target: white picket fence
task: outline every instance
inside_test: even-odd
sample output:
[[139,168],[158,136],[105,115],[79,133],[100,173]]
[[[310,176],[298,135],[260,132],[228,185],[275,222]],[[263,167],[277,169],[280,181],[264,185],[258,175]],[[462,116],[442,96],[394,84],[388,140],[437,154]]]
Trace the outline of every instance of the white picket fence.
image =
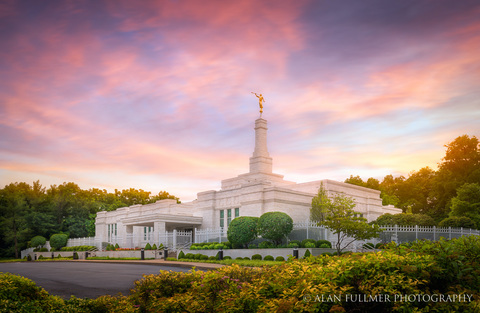
[[[138,236],[129,235],[126,239],[120,236],[111,237],[110,243],[114,244],[118,243],[122,248],[127,248],[144,247],[147,242],[151,244],[155,243],[158,247],[161,243],[170,250],[184,249],[189,247],[193,242],[197,243],[206,242],[227,242],[227,228],[210,228],[208,229],[195,229],[194,233],[187,231],[178,231],[166,232],[158,234],[158,238],[153,238],[153,234],[145,239],[144,235]],[[379,237],[367,241],[375,244],[379,242],[389,242],[393,241],[399,243],[420,240],[438,240],[442,237],[446,239],[452,239],[467,235],[480,235],[480,230],[461,228],[455,228],[449,227],[445,228],[417,226],[380,226],[383,230]],[[338,238],[324,227],[310,221],[294,223],[293,230],[287,240],[304,240],[302,239],[329,240],[334,246]],[[96,246],[100,251],[102,248],[102,242],[94,237],[87,237],[83,238],[73,238],[68,240],[67,247],[85,245]],[[353,251],[358,251],[366,241],[354,241],[347,249]],[[20,252],[22,258],[29,253],[33,252],[33,248],[29,248]]]

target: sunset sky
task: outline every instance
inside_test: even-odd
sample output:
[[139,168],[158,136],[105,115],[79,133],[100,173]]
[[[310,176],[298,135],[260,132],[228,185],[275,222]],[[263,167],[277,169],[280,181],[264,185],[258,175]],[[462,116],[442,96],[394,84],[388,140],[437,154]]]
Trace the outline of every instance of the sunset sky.
[[81,188],[122,189],[133,187],[157,193],[163,189],[185,201],[194,200],[197,192],[220,188],[220,180],[246,173],[254,145],[254,120],[259,117],[258,99],[250,92],[262,93],[266,99],[263,117],[268,120],[268,146],[275,173],[283,174],[287,180],[303,182],[328,178],[343,181],[351,175],[382,179],[386,174],[405,175],[426,166],[435,169],[445,153],[445,145],[461,135],[480,136],[480,1],[369,0],[289,1],[228,0],[210,1],[113,1],[17,1],[1,0],[0,8],[0,189],[12,182],[32,182],[38,180],[45,186],[75,181]]

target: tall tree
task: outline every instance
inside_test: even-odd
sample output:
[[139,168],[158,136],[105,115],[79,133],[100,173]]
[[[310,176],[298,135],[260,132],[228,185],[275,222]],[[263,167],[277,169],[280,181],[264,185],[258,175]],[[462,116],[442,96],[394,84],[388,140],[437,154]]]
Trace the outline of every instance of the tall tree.
[[476,223],[476,227],[480,230],[480,184],[476,183],[466,183],[457,190],[457,196],[452,199],[452,208],[450,216],[455,217],[467,217],[471,219]]
[[315,209],[311,208],[311,217],[317,216],[323,219],[316,219],[319,225],[323,225],[331,231],[337,236],[337,241],[335,246],[338,254],[351,243],[356,240],[363,240],[375,237],[380,233],[380,228],[374,224],[372,225],[368,224],[366,219],[362,217],[354,210],[355,206],[355,203],[353,199],[342,194],[335,195],[333,199],[325,198],[323,192],[318,191],[321,198],[314,201],[322,204],[321,214],[314,213]]

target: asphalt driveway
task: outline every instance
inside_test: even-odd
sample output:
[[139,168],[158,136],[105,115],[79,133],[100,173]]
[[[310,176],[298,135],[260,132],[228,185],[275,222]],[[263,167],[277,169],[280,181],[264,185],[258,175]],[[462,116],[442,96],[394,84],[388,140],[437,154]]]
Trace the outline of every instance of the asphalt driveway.
[[127,264],[78,262],[21,262],[17,263],[0,263],[0,272],[8,272],[14,274],[20,275],[35,281],[37,285],[42,287],[51,294],[59,296],[65,299],[69,299],[71,295],[81,298],[96,298],[102,295],[116,295],[121,292],[124,295],[128,295],[134,286],[134,281],[141,279],[143,274],[158,274],[160,270],[164,270],[186,272],[191,269],[187,268],[159,265]]

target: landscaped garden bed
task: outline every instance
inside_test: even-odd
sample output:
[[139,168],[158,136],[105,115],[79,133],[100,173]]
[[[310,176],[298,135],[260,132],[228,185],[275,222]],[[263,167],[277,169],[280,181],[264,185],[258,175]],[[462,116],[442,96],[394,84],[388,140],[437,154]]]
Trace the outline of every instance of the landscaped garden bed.
[[206,272],[202,271],[182,272],[161,271],[159,275],[148,275],[136,282],[131,294],[127,296],[103,296],[96,299],[82,299],[72,298],[66,301],[50,295],[27,279],[8,274],[0,274],[0,284],[4,286],[0,292],[0,302],[6,311],[27,311],[33,309],[42,312],[68,311],[79,312],[264,312],[478,312],[480,308],[480,238],[473,236],[446,241],[435,242],[423,241],[397,246],[391,243],[384,250],[373,253],[349,253],[338,256],[323,255],[299,260],[291,260],[270,266],[254,267],[227,266]]

